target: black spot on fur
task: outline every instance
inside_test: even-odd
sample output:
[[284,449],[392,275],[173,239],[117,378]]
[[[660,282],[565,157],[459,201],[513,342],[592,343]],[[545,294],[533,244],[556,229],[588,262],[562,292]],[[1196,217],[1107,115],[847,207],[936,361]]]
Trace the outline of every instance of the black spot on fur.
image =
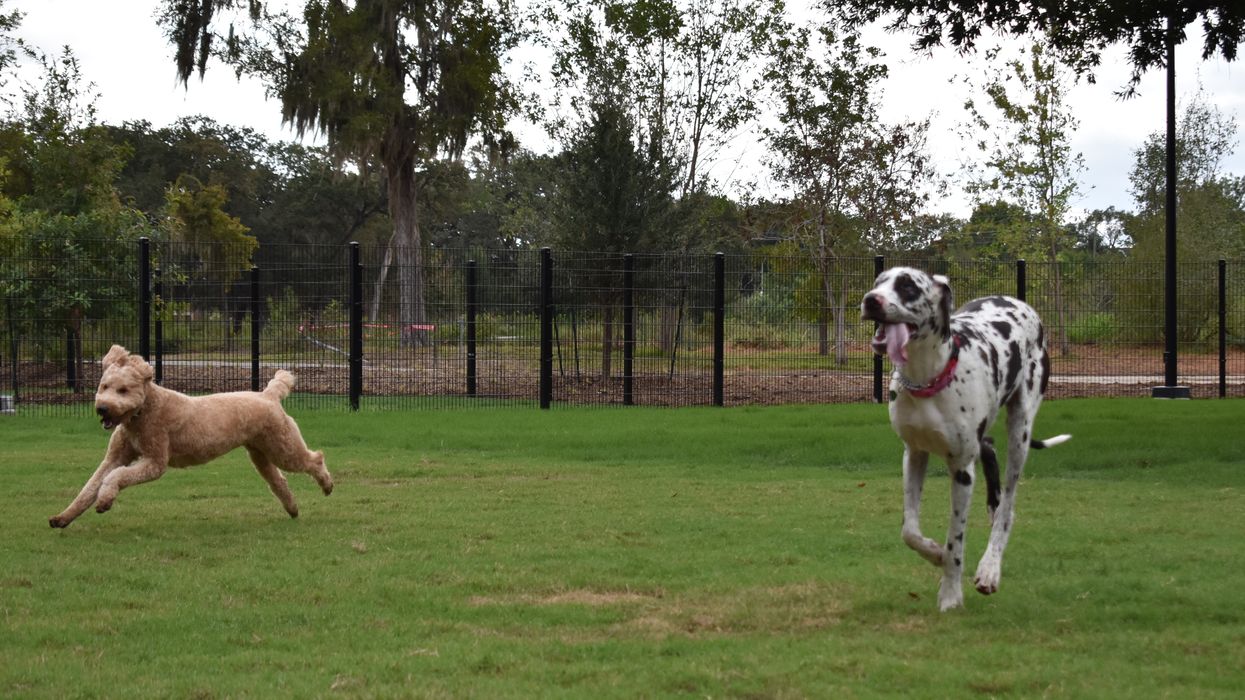
[[1043,374],[1041,379],[1040,390],[1042,394],[1045,394],[1048,386],[1050,375],[1050,362],[1049,353],[1044,350],[1042,354],[1041,361],[1042,370]]
[[983,441],[983,440],[987,426],[987,420],[983,418],[979,425],[977,429],[977,437],[979,442]]
[[[966,341],[971,340],[980,340],[981,336],[977,329],[971,326],[962,325],[958,328],[954,329],[955,333],[961,336]],[[965,341],[965,346],[971,345]]]
[[957,557],[954,561],[956,566],[960,566],[963,564],[962,563],[961,559]]
[[910,303],[920,298],[921,294],[921,289],[906,272],[898,275],[895,281],[894,286],[896,293],[903,302]]
[[946,284],[938,282],[938,286],[940,290],[939,306],[937,319],[938,321],[936,329],[944,340],[950,337],[951,329],[951,319],[954,300],[951,288]]
[[992,372],[993,380],[993,384],[996,390],[1000,383],[999,360],[997,346],[991,345],[989,350],[990,354],[989,360]]
[[997,509],[999,502],[1000,483],[999,466],[996,453],[993,447],[992,440],[986,439],[981,442],[981,458],[983,474],[986,480],[987,488],[987,503],[990,509]]
[[1021,367],[1022,362],[1019,345],[1016,341],[1011,341],[1008,346],[1009,352],[1007,371],[1005,383],[1005,395],[1009,395],[1014,391]]
[[972,313],[978,311],[983,308],[984,304],[987,300],[986,298],[979,298],[971,301],[964,305],[957,313],[961,314],[968,313]]
[[968,469],[957,471],[954,478],[956,482],[961,485],[967,486],[972,484],[972,476]]
[[1012,324],[1002,321],[992,321],[990,325],[994,327],[997,332],[1005,339],[1009,339],[1012,329]]

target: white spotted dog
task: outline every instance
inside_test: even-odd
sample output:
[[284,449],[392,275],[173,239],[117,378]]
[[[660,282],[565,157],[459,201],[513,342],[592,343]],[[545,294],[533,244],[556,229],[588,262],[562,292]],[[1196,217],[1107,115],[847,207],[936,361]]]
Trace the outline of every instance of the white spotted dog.
[[[1017,299],[998,295],[974,300],[953,314],[953,294],[946,278],[899,266],[883,272],[862,300],[862,318],[879,323],[872,343],[876,353],[888,355],[895,368],[890,387],[890,419],[893,427],[905,444],[903,540],[920,555],[944,570],[938,598],[941,611],[961,606],[964,538],[974,479],[974,462],[980,459],[987,485],[988,509],[992,526],[987,548],[977,568],[974,585],[982,595],[998,591],[1002,558],[1012,526],[1016,491],[1030,447],[1043,448],[1069,440],[1068,434],[1041,441],[1032,440],[1032,427],[1051,373],[1043,326],[1035,310]],[[943,457],[952,475],[951,514],[945,548],[922,534],[919,519],[922,491],[930,453]],[[987,434],[1002,407],[1007,407],[1007,470],[1001,490],[998,464],[991,438]]]

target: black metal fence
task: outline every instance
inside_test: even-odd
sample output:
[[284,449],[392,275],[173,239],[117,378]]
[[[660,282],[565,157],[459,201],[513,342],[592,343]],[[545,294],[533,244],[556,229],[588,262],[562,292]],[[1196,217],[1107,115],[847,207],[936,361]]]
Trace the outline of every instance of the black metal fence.
[[[357,246],[262,246],[251,256],[218,247],[143,241],[126,250],[79,242],[74,250],[37,250],[0,260],[4,304],[0,309],[0,411],[86,410],[100,374],[99,359],[114,342],[148,356],[163,386],[191,393],[261,389],[276,368],[289,368],[299,377],[294,400],[310,406],[363,409],[484,405],[733,405],[880,400],[884,368],[869,346],[874,324],[859,321],[858,304],[882,266],[911,263],[950,277],[959,301],[997,292],[1021,296],[1038,309],[1050,331],[1053,375],[1049,397],[1146,396],[1163,381],[1163,264],[1116,259],[1054,264],[866,258],[844,259],[818,269],[808,257],[760,251],[750,255],[615,254],[540,250],[424,250],[420,260],[388,258],[386,249]],[[1245,270],[1240,262],[1211,261],[1180,264],[1179,366],[1181,380],[1196,397],[1245,396]]]

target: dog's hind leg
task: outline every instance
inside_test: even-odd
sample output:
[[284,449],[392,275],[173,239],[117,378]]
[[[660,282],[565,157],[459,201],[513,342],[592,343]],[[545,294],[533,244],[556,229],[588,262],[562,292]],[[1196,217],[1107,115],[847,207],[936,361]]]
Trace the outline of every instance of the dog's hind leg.
[[980,457],[987,488],[987,508],[989,523],[993,524],[999,503],[1000,487],[999,465],[992,438],[986,437],[980,442]]
[[974,580],[975,588],[981,593],[987,595],[997,592],[1001,576],[1001,562],[1012,529],[1017,489],[1030,446],[1033,417],[1036,412],[1036,406],[1025,406],[1025,399],[1018,397],[1009,404],[1007,420],[1008,438],[1007,465],[1004,484],[991,529],[988,545],[979,563]]
[[940,585],[939,596],[940,610],[944,611],[961,606],[963,602],[962,586],[963,564],[966,525],[970,508],[974,480],[973,471],[976,454],[947,461],[951,477],[951,511],[946,543],[946,551],[943,563],[943,577]]
[[50,526],[54,528],[64,528],[95,503],[104,479],[112,472],[138,458],[138,454],[129,444],[123,435],[115,431],[110,439],[104,459],[73,501],[59,514],[49,519]]
[[286,415],[284,430],[266,440],[263,447],[268,457],[282,469],[287,471],[307,473],[318,483],[325,495],[331,494],[334,484],[331,475],[326,468],[323,453],[319,451],[312,452],[308,449],[294,420]]
[[923,487],[929,460],[929,453],[906,446],[904,456],[903,469],[904,491],[904,507],[902,531],[903,541],[916,552],[936,566],[943,566],[943,552],[938,543],[922,534],[920,524],[920,510]]
[[298,518],[297,504],[285,478],[278,467],[270,461],[263,452],[247,445],[247,451],[256,469],[268,484],[271,491],[279,500],[291,518]]

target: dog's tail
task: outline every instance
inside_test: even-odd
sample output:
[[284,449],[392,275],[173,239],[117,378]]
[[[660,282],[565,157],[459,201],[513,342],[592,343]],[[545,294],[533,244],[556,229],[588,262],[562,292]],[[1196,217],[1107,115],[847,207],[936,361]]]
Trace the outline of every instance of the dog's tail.
[[277,401],[280,401],[289,395],[295,384],[295,378],[293,374],[285,370],[278,370],[263,391],[264,395]]
[[1043,440],[1030,440],[1030,447],[1034,449],[1042,449],[1065,443],[1073,437],[1069,434],[1061,434],[1054,437]]

